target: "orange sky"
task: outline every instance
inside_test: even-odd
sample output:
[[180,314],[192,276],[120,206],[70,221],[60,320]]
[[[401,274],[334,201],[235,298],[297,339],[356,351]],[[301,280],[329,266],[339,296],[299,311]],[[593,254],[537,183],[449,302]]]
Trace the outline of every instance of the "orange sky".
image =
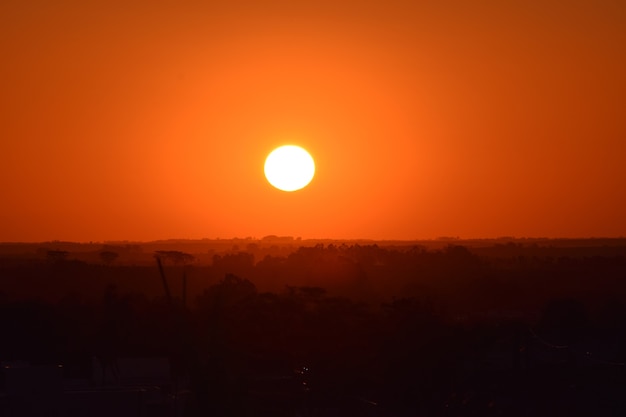
[[[464,238],[508,236],[533,237],[626,236],[626,3],[622,1],[346,1],[119,1],[5,0],[0,3],[0,150],[0,241],[80,240],[149,240],[165,238],[261,237],[271,234],[319,238],[414,239],[456,235]],[[263,176],[264,157],[275,147],[288,142],[307,147],[316,160],[318,173],[308,188],[291,194],[272,189]]]

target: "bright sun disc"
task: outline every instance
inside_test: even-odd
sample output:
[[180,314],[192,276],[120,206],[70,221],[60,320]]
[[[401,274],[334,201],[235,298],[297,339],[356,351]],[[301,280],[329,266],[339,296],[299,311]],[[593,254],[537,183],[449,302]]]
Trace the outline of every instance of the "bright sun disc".
[[286,145],[274,149],[268,156],[265,161],[264,170],[266,178],[271,185],[278,189],[289,192],[298,190],[308,185],[312,179],[315,173],[315,164],[313,159],[309,153],[304,149],[298,146],[290,145]]

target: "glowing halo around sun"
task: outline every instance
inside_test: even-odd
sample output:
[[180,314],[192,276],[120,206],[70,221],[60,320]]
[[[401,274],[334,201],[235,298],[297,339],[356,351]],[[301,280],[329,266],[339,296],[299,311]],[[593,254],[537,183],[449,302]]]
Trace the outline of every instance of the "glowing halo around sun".
[[310,183],[314,176],[315,172],[315,164],[313,158],[304,148],[293,145],[285,145],[275,149],[266,157],[264,168],[265,177],[271,185],[280,190],[290,192],[304,188]]

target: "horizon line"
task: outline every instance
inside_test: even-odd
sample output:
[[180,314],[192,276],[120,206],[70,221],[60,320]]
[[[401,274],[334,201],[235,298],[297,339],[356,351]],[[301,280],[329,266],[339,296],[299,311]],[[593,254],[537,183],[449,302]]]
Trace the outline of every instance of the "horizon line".
[[173,242],[230,241],[244,241],[275,242],[279,241],[286,242],[317,242],[321,241],[342,242],[418,242],[444,242],[467,241],[486,241],[527,240],[531,241],[548,240],[625,240],[626,236],[594,236],[564,237],[560,236],[554,237],[541,236],[519,237],[513,236],[479,237],[442,236],[433,238],[414,238],[410,239],[402,238],[385,238],[381,239],[369,238],[306,238],[289,236],[268,235],[260,238],[254,237],[233,237],[227,238],[217,237],[211,238],[207,237],[199,238],[166,238],[147,240],[132,240],[128,239],[83,241],[77,240],[64,240],[58,239],[34,241],[16,241],[10,240],[4,241],[0,241],[1,245],[12,244],[45,244],[49,243],[78,244],[143,244]]

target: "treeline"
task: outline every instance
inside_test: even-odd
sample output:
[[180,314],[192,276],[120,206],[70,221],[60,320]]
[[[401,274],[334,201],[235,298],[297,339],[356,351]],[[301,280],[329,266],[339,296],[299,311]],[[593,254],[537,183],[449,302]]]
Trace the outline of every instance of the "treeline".
[[[375,245],[320,245],[310,247],[301,247],[288,255],[256,258],[254,252],[240,251],[231,253],[213,254],[210,265],[198,264],[194,255],[178,251],[158,251],[153,254],[161,258],[173,296],[181,297],[184,292],[191,308],[198,296],[229,273],[251,281],[260,292],[282,293],[288,287],[321,287],[334,296],[341,296],[376,306],[395,297],[414,297],[428,300],[450,314],[470,315],[490,311],[507,311],[518,314],[536,314],[547,301],[556,297],[579,298],[596,307],[608,298],[623,299],[626,295],[626,285],[622,283],[626,266],[626,257],[615,253],[615,248],[607,248],[604,255],[595,248],[538,248],[513,244],[471,249],[457,245],[449,245],[439,250],[428,250],[422,247],[386,248]],[[102,262],[85,262],[74,260],[66,251],[51,251],[45,259],[34,260],[0,258],[1,293],[11,299],[40,298],[54,303],[69,294],[97,302],[108,285],[114,285],[120,292],[137,293],[149,298],[163,296],[164,292],[156,260],[146,266],[117,265],[113,250],[102,250]]]
[[[63,259],[34,262],[1,262],[0,327],[4,332],[0,350],[1,360],[25,359],[35,363],[63,363],[68,377],[88,377],[91,358],[166,356],[172,360],[173,372],[189,376],[195,412],[216,415],[255,415],[255,383],[261,376],[293,374],[294,369],[302,370],[301,381],[307,388],[288,389],[289,407],[343,408],[354,411],[356,404],[376,404],[391,415],[542,415],[566,412],[570,415],[606,415],[626,409],[622,396],[610,394],[626,382],[623,371],[626,358],[626,258],[619,256],[480,256],[461,246],[450,245],[436,252],[418,247],[400,250],[368,245],[302,247],[284,258],[268,256],[256,262],[251,252],[214,255],[211,266],[195,266],[189,257],[175,263],[161,252],[162,274],[157,267],[138,267],[92,264]],[[604,414],[593,407],[600,399],[606,405]]]

